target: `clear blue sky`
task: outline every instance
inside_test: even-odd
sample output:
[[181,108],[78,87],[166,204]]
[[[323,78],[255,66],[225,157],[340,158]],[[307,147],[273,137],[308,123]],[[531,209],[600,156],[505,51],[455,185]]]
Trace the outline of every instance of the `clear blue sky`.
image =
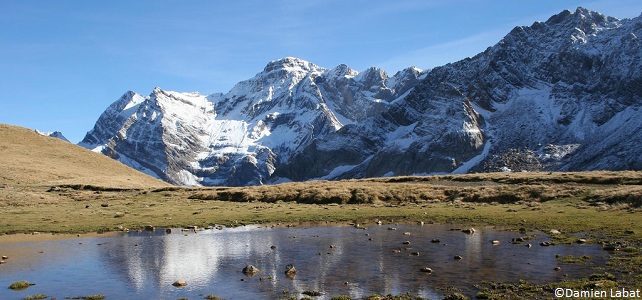
[[343,62],[360,71],[372,65],[382,67],[391,73],[412,64],[422,68],[438,66],[476,54],[495,43],[514,26],[531,24],[537,20],[542,21],[564,9],[574,10],[578,5],[620,18],[630,18],[642,14],[642,0],[560,1],[556,0],[498,1],[367,0],[291,1],[168,1],[150,0],[124,1],[62,1],[0,0],[0,123],[9,123],[47,131],[60,130],[73,142],[78,142],[93,125],[101,112],[128,89],[147,95],[155,86],[176,91],[227,92],[235,82],[251,77],[262,69],[268,61],[287,56],[296,56],[328,68]]

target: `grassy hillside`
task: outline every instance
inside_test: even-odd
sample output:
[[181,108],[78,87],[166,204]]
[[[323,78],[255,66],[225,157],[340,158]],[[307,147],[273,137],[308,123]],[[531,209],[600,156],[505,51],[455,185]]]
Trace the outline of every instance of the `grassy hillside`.
[[40,135],[29,129],[10,125],[0,124],[0,185],[17,186],[41,186],[67,184],[81,184],[116,187],[155,187],[166,186],[167,184],[122,164],[101,154],[95,153],[81,147],[53,138]]

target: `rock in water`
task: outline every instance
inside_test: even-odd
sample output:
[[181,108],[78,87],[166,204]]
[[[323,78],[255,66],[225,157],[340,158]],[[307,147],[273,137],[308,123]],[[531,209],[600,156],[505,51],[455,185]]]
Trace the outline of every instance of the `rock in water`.
[[462,232],[467,234],[471,234],[475,233],[476,230],[473,228],[469,228],[467,229],[463,229]]
[[285,268],[285,274],[288,275],[295,275],[297,271],[293,264],[288,264]]
[[256,267],[252,265],[247,265],[247,266],[243,268],[242,273],[243,271],[243,274],[251,276],[259,272],[260,270]]
[[183,279],[178,279],[180,280],[175,281],[172,285],[176,287],[183,287],[187,285],[187,282]]

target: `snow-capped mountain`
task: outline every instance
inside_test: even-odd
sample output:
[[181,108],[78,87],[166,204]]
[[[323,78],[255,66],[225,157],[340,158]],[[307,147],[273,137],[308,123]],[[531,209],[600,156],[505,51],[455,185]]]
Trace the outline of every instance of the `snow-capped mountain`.
[[36,129],[35,132],[41,135],[50,137],[57,138],[66,142],[71,142],[61,133],[63,132],[58,131],[50,132],[46,132],[40,131]]
[[344,65],[326,69],[300,59],[290,57],[271,62],[253,78],[240,82],[227,93],[206,96],[194,93],[179,93],[156,89],[147,97],[129,91],[107,109],[81,143],[85,147],[104,153],[126,164],[173,183],[193,185],[239,185],[273,183],[288,180],[327,179],[479,171],[642,169],[642,110],[642,17],[620,20],[580,8],[574,12],[564,11],[545,21],[515,28],[498,43],[476,56],[427,71],[409,67],[390,77],[381,69],[373,68],[358,72]]
[[253,78],[240,82],[227,93],[207,96],[166,91],[157,88],[147,97],[131,92],[126,93],[106,110],[80,144],[85,147],[101,152],[149,174],[177,184],[198,185],[233,185],[262,184],[272,181],[277,168],[288,163],[291,157],[313,141],[336,131],[347,124],[363,120],[386,109],[395,100],[412,88],[418,81],[421,71],[415,68],[404,70],[391,77],[381,70],[372,68],[360,73],[342,65],[332,69],[325,69],[300,59],[288,57],[270,63]]

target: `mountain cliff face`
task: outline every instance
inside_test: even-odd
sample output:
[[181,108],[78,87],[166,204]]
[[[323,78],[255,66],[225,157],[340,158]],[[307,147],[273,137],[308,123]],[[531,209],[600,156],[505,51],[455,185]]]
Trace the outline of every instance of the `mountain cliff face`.
[[315,140],[338,130],[346,124],[354,123],[386,110],[390,103],[417,84],[421,71],[415,68],[404,70],[389,78],[383,70],[372,68],[359,73],[343,65],[328,70],[299,59],[289,57],[270,63],[253,78],[240,82],[226,94],[203,95],[165,91],[157,88],[147,97],[131,92],[126,93],[106,110],[80,144],[85,147],[101,152],[126,164],[175,184],[200,185],[234,185],[263,184],[274,180],[274,173],[277,168],[288,163],[292,156]]
[[381,69],[371,68],[359,73],[345,65],[326,69],[296,58],[286,58],[271,62],[253,78],[240,82],[227,93],[206,96],[165,91],[156,88],[147,98],[129,91],[105,111],[81,144],[172,183],[194,185],[240,185],[272,183],[287,180],[328,179],[480,171],[642,169],[642,110],[642,17],[620,20],[579,8],[574,12],[564,11],[543,22],[515,28],[498,43],[476,56],[424,72],[415,68],[405,69],[390,77]]

